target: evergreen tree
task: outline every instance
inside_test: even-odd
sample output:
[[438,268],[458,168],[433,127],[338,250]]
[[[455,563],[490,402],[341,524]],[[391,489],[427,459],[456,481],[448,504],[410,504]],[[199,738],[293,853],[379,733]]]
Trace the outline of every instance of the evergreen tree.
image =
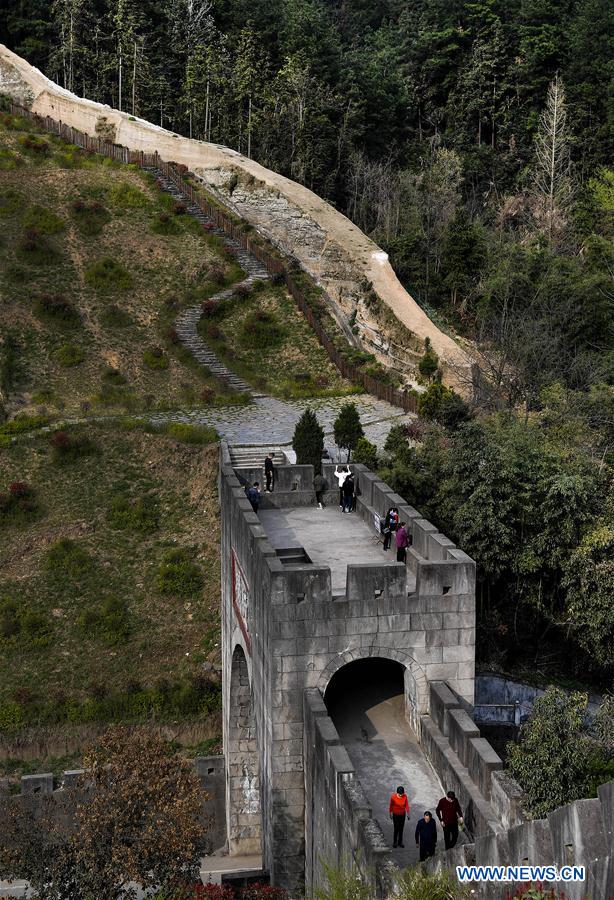
[[334,436],[337,446],[348,450],[347,460],[349,463],[351,454],[364,434],[358,411],[354,403],[349,402],[343,404],[339,413],[334,423]]
[[292,442],[292,446],[296,454],[297,464],[302,465],[312,465],[314,469],[314,475],[321,473],[321,463],[324,444],[324,432],[318,421],[314,412],[310,409],[306,409],[296,424]]

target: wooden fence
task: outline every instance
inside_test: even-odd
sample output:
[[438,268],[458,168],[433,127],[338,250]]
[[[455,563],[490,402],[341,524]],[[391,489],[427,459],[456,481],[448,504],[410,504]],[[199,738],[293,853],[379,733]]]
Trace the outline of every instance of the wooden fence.
[[45,130],[86,151],[106,156],[123,163],[137,165],[142,168],[155,168],[161,170],[185,196],[230,237],[262,263],[271,275],[283,275],[288,289],[332,361],[340,371],[343,376],[360,385],[369,393],[409,412],[417,412],[417,398],[414,393],[400,390],[366,373],[350,362],[332,341],[309,304],[300,286],[295,281],[283,262],[258,243],[251,240],[249,235],[218,207],[199,194],[190,183],[183,178],[175,163],[162,160],[157,151],[153,153],[138,151],[91,136],[48,116],[40,116],[17,104],[11,103],[11,114],[32,120]]

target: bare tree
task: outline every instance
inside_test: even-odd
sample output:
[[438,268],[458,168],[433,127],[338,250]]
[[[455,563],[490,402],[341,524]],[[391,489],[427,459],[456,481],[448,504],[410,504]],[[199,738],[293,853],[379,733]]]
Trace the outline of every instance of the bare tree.
[[546,104],[540,120],[540,127],[536,139],[535,151],[536,155],[535,174],[535,201],[534,215],[547,234],[550,241],[563,229],[566,223],[566,212],[572,199],[573,193],[570,165],[570,140],[566,125],[567,113],[564,88],[562,80],[557,74],[549,86]]

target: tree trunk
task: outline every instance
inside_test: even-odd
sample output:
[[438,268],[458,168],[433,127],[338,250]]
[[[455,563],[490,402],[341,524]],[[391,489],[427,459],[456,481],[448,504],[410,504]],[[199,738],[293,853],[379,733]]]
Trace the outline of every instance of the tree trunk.
[[119,111],[122,111],[122,51],[121,48],[119,52],[118,69],[118,107]]

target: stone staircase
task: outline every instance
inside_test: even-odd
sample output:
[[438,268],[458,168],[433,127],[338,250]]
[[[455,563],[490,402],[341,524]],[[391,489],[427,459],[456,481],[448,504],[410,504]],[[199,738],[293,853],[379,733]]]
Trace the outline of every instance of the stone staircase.
[[248,447],[243,448],[230,446],[229,450],[232,466],[236,468],[260,468],[264,469],[264,459],[269,452],[273,453],[273,461],[275,466],[283,465],[287,463],[287,459],[285,454],[282,449],[272,447],[268,450],[261,447],[256,447],[252,448]]
[[[258,280],[267,280],[269,276],[267,269],[236,241],[228,236],[195,204],[191,203],[187,196],[158,168],[145,169],[155,177],[165,192],[186,206],[186,212],[203,225],[212,226],[207,231],[222,238],[226,246],[231,250],[247,277],[242,281],[213,295],[210,300],[219,301],[233,296],[238,286],[250,288]],[[261,395],[253,392],[249,385],[224,365],[199,335],[197,327],[202,314],[201,304],[197,304],[181,312],[174,323],[179,340],[190,352],[195,359],[209,370],[213,376],[221,380],[237,393],[249,393],[256,397]]]

